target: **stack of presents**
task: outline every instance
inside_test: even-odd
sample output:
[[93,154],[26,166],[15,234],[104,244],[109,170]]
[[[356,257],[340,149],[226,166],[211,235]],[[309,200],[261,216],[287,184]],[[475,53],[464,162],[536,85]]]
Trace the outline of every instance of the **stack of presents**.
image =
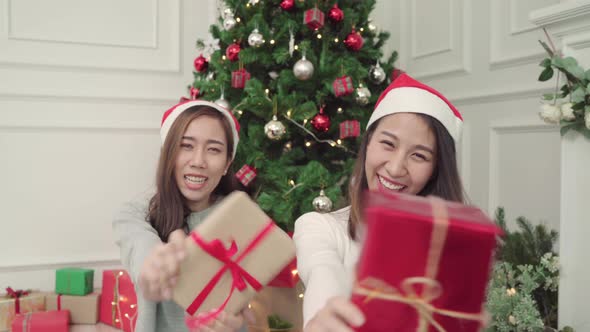
[[[486,286],[498,237],[502,233],[483,212],[476,208],[431,197],[370,193],[365,198],[364,218],[366,227],[351,297],[367,317],[364,325],[354,329],[359,332],[422,331],[477,332],[486,324],[487,316],[483,307]],[[253,307],[270,286],[293,288],[297,282],[294,259],[295,249],[290,236],[279,229],[263,211],[243,193],[230,195],[185,240],[187,255],[180,268],[181,272],[172,297],[199,324],[208,322],[221,310],[236,313],[249,305]],[[9,290],[0,300],[0,331],[68,331],[68,324],[95,324],[99,321],[127,332],[134,331],[137,314],[137,303],[133,285],[128,274],[120,269],[103,271],[101,294],[93,292],[93,270],[67,268],[56,271],[56,293]],[[257,327],[252,330],[267,331],[269,326]],[[292,331],[300,331],[300,324],[296,323]]]
[[79,268],[63,268],[56,271],[55,293],[30,290],[14,290],[10,287],[6,289],[6,294],[0,297],[0,331],[69,331],[69,324],[96,324],[101,322],[123,330],[129,332],[134,330],[137,308],[134,287],[128,274],[123,270],[103,270],[102,291],[93,290],[94,280],[94,270]]

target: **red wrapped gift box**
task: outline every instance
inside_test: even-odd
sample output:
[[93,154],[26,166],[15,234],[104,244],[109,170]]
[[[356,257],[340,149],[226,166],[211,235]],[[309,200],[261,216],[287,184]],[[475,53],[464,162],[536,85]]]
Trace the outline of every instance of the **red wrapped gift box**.
[[[297,270],[297,259],[295,258],[267,285],[270,286],[275,287],[292,288],[296,286],[300,279]],[[293,236],[293,232],[288,232],[288,235],[292,238]]]
[[472,332],[479,331],[486,317],[482,312],[488,278],[493,260],[493,253],[500,230],[483,212],[476,208],[435,198],[400,194],[396,195],[387,195],[369,192],[366,197],[365,219],[367,226],[363,247],[357,268],[357,278],[351,299],[365,312],[367,320],[357,331],[387,331]]
[[245,86],[247,81],[251,79],[251,75],[246,69],[242,68],[240,69],[232,72],[232,76],[231,83],[232,87],[235,88],[243,89]]
[[100,321],[104,323],[123,330],[127,332],[134,332],[137,316],[137,300],[134,286],[128,273],[123,270],[103,270],[102,291],[100,302]]
[[12,322],[12,332],[69,332],[69,311],[65,310],[61,311],[55,311],[35,312],[23,314],[18,314]]
[[268,285],[269,286],[274,287],[291,288],[295,287],[299,280],[299,276],[297,272],[297,262],[296,258],[288,264]]
[[349,94],[353,92],[353,88],[352,79],[348,76],[345,76],[347,75],[337,78],[333,81],[333,91],[336,97],[344,96]]
[[247,164],[244,164],[238,171],[235,176],[240,182],[243,185],[247,187],[256,177],[257,176],[257,172],[255,168]]
[[359,121],[355,120],[347,120],[340,123],[340,139],[343,139],[349,137],[358,137],[360,134],[360,125]]
[[310,29],[315,30],[319,29],[319,28],[323,27],[324,23],[325,17],[324,13],[316,7],[305,11],[304,18],[304,24],[306,24]]

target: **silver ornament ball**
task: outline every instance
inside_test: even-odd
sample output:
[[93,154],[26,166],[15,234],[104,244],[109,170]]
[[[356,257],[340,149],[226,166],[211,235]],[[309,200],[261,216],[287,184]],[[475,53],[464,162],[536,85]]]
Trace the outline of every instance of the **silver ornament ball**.
[[264,42],[264,38],[262,34],[257,30],[259,29],[254,29],[248,38],[248,44],[253,47],[258,47],[262,46]]
[[281,139],[284,134],[285,134],[286,130],[285,126],[279,121],[278,121],[276,116],[277,115],[273,116],[272,120],[265,124],[264,129],[264,131],[267,137],[272,140],[277,140]]
[[310,79],[313,75],[314,71],[314,67],[312,63],[303,56],[300,60],[296,62],[293,68],[293,72],[295,77],[300,80],[306,80]]
[[214,101],[214,103],[228,110],[232,109],[228,101],[222,97]]
[[225,30],[231,30],[237,23],[236,19],[232,16],[227,16],[223,21],[223,26]]
[[323,189],[320,192],[319,196],[315,197],[312,202],[312,204],[314,208],[317,212],[324,213],[330,212],[332,209],[333,204],[329,197],[325,196],[325,193]]
[[364,106],[368,104],[371,96],[371,93],[369,89],[365,87],[360,87],[356,89],[355,98],[355,100],[359,105]]
[[371,67],[369,71],[369,79],[372,83],[377,84],[381,84],[386,78],[386,74],[382,67],[377,63],[377,65]]

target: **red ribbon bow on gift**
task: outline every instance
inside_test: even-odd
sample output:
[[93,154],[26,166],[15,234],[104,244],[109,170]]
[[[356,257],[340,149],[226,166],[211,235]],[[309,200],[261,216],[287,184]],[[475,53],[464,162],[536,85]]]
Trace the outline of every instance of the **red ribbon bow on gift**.
[[192,316],[202,304],[226,271],[229,270],[232,276],[232,286],[229,294],[222,305],[210,312],[200,314],[195,317],[187,317],[186,324],[189,328],[195,328],[215,318],[225,307],[229,301],[235,289],[241,291],[245,290],[248,283],[257,291],[261,290],[263,285],[239,265],[240,261],[251,252],[274,227],[274,223],[271,220],[257,235],[234,261],[232,258],[238,251],[238,247],[236,242],[232,240],[230,247],[226,249],[218,238],[208,242],[201,238],[197,232],[191,232],[192,239],[206,252],[213,257],[224,263],[223,267],[215,274],[186,310]]
[[8,295],[13,298],[15,299],[15,313],[20,313],[20,302],[19,298],[23,296],[27,296],[29,293],[29,291],[19,290],[14,291],[11,287],[7,287],[6,290]]

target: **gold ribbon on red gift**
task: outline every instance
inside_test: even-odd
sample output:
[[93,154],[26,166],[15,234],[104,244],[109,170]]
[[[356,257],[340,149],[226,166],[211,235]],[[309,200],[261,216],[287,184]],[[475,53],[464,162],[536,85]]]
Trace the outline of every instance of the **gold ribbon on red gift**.
[[[440,332],[447,332],[433,316],[435,314],[461,319],[481,322],[484,326],[489,319],[485,312],[471,313],[444,309],[436,307],[430,303],[441,296],[444,290],[441,284],[435,279],[438,271],[441,256],[446,240],[449,222],[448,213],[444,200],[430,195],[429,199],[433,210],[433,225],[425,272],[425,276],[411,277],[402,280],[400,287],[401,291],[389,284],[381,280],[369,277],[356,283],[353,292],[365,296],[365,303],[375,299],[403,303],[414,308],[419,315],[419,322],[416,332],[426,332],[431,325]],[[421,294],[416,290],[416,286],[423,286]]]
[[273,229],[275,225],[271,219],[265,226],[244,249],[235,260],[232,258],[238,251],[237,243],[232,241],[231,246],[226,249],[218,238],[208,242],[201,238],[197,232],[193,231],[190,236],[201,249],[224,264],[210,280],[209,282],[197,296],[186,310],[188,314],[193,315],[198,309],[219,281],[225,272],[230,272],[232,277],[232,285],[228,295],[223,303],[217,308],[209,312],[200,314],[195,317],[187,316],[185,322],[188,328],[196,328],[201,325],[206,323],[218,316],[221,311],[225,308],[235,290],[241,291],[245,290],[248,284],[257,291],[261,290],[263,285],[239,265],[242,259],[246,257]]
[[32,313],[26,313],[22,323],[22,332],[30,332],[30,325],[31,327],[30,321],[32,318]]

